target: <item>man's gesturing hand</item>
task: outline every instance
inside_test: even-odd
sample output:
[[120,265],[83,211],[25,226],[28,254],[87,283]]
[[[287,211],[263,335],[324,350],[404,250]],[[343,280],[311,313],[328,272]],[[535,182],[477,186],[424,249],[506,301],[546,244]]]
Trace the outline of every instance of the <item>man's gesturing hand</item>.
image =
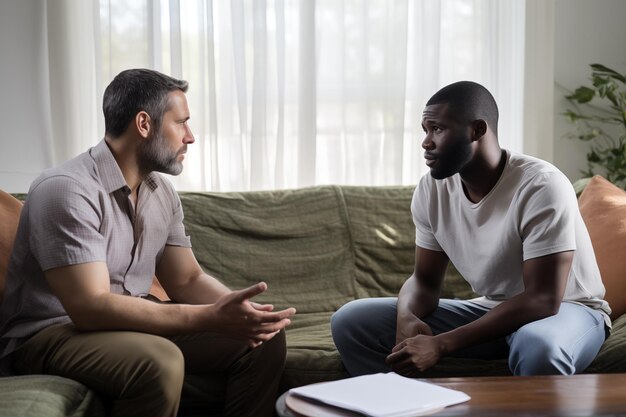
[[293,307],[281,311],[273,312],[273,305],[266,305],[250,302],[251,298],[267,290],[267,283],[261,282],[248,288],[232,292],[219,298],[214,305],[219,332],[234,338],[244,340],[253,348],[265,341],[269,340],[281,330],[291,323],[290,318],[297,312]]
[[409,377],[417,377],[419,373],[433,366],[438,362],[442,355],[442,349],[436,338],[432,336],[420,335],[405,340],[393,348],[392,352],[386,359],[386,363],[398,374]]

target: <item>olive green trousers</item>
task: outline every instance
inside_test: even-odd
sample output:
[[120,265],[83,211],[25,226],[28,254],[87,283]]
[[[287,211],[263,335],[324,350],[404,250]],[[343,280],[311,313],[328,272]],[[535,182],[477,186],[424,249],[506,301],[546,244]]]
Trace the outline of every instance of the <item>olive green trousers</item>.
[[18,374],[51,374],[66,377],[80,382],[102,395],[110,404],[112,417],[122,416],[171,417],[176,416],[183,392],[183,383],[186,374],[216,376],[224,379],[219,393],[205,393],[212,398],[223,396],[223,417],[272,416],[279,382],[284,365],[286,350],[284,332],[280,332],[272,339],[253,349],[241,341],[229,339],[215,333],[199,333],[168,338],[139,332],[119,331],[78,332],[72,324],[50,326],[32,337],[13,354],[13,367]]

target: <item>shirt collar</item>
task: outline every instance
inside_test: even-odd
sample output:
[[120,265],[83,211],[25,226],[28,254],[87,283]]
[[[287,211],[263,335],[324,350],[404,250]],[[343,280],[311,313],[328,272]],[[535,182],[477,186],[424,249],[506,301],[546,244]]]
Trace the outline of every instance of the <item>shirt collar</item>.
[[[103,186],[108,194],[125,187],[129,192],[130,190],[118,164],[105,140],[103,138],[99,143],[90,150],[90,154],[94,160],[98,168]],[[144,180],[142,184],[148,187],[149,191],[154,191],[158,186],[156,179],[157,173],[151,172]]]

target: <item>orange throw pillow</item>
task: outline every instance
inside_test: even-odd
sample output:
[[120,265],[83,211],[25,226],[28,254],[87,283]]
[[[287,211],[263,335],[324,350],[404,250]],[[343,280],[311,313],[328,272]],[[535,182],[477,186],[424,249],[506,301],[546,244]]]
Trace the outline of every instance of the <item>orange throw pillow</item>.
[[592,178],[579,197],[579,205],[581,213],[590,235],[595,254],[606,291],[605,298],[609,303],[612,310],[611,319],[616,319],[626,312],[626,192],[611,183],[602,177],[597,175]]
[[21,202],[6,192],[0,190],[0,279],[0,302],[1,302],[4,289],[8,264],[12,249],[19,220],[20,213],[22,206]]

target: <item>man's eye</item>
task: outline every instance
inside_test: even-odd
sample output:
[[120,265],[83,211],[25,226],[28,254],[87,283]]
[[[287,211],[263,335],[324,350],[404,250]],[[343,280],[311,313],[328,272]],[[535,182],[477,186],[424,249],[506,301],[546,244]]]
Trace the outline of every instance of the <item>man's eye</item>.
[[432,128],[433,132],[437,133],[441,132],[442,129],[440,127],[436,126],[435,126]]

